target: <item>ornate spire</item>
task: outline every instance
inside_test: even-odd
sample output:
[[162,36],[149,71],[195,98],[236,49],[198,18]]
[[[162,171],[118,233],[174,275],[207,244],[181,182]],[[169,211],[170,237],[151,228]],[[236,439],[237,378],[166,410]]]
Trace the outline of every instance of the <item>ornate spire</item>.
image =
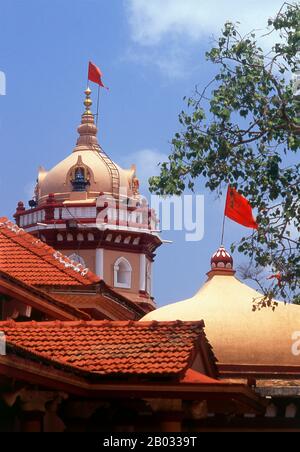
[[81,123],[78,128],[79,137],[77,141],[76,148],[75,146],[74,152],[91,149],[92,148],[100,149],[99,144],[97,138],[97,134],[98,130],[94,120],[94,116],[91,110],[92,103],[91,96],[91,89],[88,87],[85,91],[86,96],[84,101],[85,111],[82,115]]
[[92,105],[92,101],[90,97],[92,92],[90,88],[88,86],[87,89],[85,91],[86,97],[84,103],[86,110],[84,114],[85,115],[92,115],[92,111],[91,113],[90,108]]

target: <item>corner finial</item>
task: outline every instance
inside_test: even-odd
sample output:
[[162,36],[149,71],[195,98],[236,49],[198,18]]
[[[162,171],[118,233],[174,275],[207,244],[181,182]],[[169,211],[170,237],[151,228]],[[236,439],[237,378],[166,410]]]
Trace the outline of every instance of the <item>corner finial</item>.
[[86,111],[85,111],[84,115],[92,115],[90,108],[92,105],[92,101],[90,97],[91,95],[91,90],[89,85],[85,91],[86,99],[85,97],[84,103]]

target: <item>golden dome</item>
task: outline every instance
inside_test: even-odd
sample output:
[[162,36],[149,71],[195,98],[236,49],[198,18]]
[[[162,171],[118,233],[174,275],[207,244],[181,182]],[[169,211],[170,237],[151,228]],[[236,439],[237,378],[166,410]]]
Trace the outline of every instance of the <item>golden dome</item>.
[[[259,311],[253,311],[253,304],[254,300],[262,299],[262,295],[237,279],[234,275],[234,271],[227,269],[211,269],[208,280],[200,290],[191,298],[184,301],[168,305],[158,309],[146,315],[141,321],[172,321],[176,320],[189,321],[204,320],[206,334],[220,365],[257,365],[280,366],[299,366],[300,357],[293,353],[293,346],[300,337],[300,306],[280,302],[273,313],[272,308],[263,308]],[[295,336],[298,331],[299,335]]]
[[50,193],[54,193],[56,201],[61,201],[68,200],[71,194],[74,190],[73,181],[76,168],[80,168],[83,172],[86,182],[86,190],[88,198],[96,198],[101,193],[109,194],[114,193],[121,187],[127,189],[130,197],[133,193],[133,186],[136,178],[134,165],[131,169],[125,170],[113,162],[104,152],[100,146],[97,139],[97,134],[98,130],[94,120],[94,116],[90,110],[92,103],[90,97],[91,93],[90,89],[85,90],[86,97],[84,102],[85,108],[85,112],[83,113],[81,123],[78,128],[79,137],[76,146],[71,154],[48,172],[42,166],[39,171],[36,195],[39,205],[43,204]]
[[[76,151],[74,149],[74,152],[64,160],[57,165],[45,175],[39,185],[39,203],[43,203],[50,193],[56,194],[55,195],[56,200],[61,201],[67,199],[73,188],[72,186],[71,179],[72,169],[81,161],[85,167],[87,167],[90,173],[90,185],[88,189],[88,193],[89,197],[98,197],[100,192],[107,193],[112,193],[112,180],[111,173],[99,154],[99,151],[94,150]],[[129,184],[130,184],[134,174],[134,170],[124,170],[116,164],[115,165],[119,173],[120,181],[120,186],[130,188]]]

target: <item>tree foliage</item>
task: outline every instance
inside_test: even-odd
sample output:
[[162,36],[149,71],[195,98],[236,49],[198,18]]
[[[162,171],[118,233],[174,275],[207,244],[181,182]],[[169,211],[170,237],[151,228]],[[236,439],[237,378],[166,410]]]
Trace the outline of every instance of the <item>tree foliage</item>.
[[[295,83],[292,78],[300,69],[299,55],[300,47],[300,5],[285,3],[276,17],[269,20],[264,37],[261,32],[253,31],[245,36],[240,36],[238,24],[226,23],[221,35],[213,48],[206,54],[208,61],[217,66],[216,76],[201,93],[197,87],[193,97],[187,99],[187,110],[181,113],[179,119],[182,131],[176,134],[172,142],[172,150],[168,162],[162,163],[160,176],[149,179],[151,191],[161,195],[181,195],[187,187],[194,191],[196,181],[200,176],[205,179],[207,188],[221,195],[229,183],[246,197],[257,211],[258,231],[242,239],[238,245],[238,250],[252,260],[254,266],[268,268],[271,274],[278,276],[265,285],[266,293],[271,297],[279,293],[286,301],[299,300],[300,262],[299,252],[300,212],[300,171],[299,156],[300,134],[300,99],[295,94]],[[267,52],[259,44],[265,39],[268,43],[272,38],[277,43]]]

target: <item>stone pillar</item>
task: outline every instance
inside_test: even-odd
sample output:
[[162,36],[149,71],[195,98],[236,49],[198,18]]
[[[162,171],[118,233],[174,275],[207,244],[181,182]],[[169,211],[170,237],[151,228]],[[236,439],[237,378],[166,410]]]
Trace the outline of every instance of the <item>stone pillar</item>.
[[139,287],[140,291],[145,292],[146,288],[146,258],[145,254],[141,254],[140,257],[140,278]]
[[104,249],[102,249],[98,248],[97,250],[96,248],[96,262],[95,266],[96,270],[96,275],[102,279],[104,279]]

